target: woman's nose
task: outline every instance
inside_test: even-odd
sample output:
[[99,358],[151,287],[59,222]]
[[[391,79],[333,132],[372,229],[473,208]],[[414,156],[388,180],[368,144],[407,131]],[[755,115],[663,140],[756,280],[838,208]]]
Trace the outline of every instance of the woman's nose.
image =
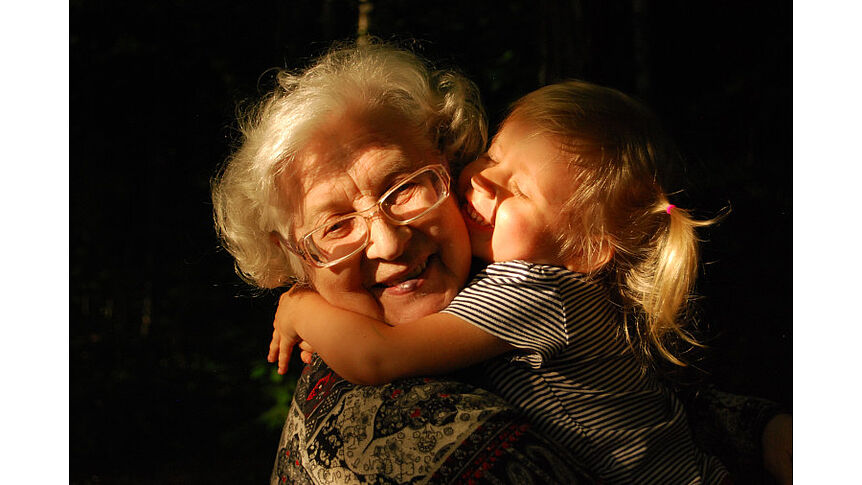
[[403,226],[392,224],[379,214],[371,220],[370,235],[370,240],[368,245],[365,249],[367,258],[372,259],[393,260],[399,257],[404,251],[408,242],[412,236],[412,229],[408,226]]

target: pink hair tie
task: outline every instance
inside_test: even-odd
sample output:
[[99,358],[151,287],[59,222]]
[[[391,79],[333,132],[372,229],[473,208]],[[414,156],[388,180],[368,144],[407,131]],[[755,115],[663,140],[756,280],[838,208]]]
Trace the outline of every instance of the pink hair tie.
[[675,208],[676,206],[672,204],[669,204],[666,208],[666,213],[669,214],[670,214],[672,208]]

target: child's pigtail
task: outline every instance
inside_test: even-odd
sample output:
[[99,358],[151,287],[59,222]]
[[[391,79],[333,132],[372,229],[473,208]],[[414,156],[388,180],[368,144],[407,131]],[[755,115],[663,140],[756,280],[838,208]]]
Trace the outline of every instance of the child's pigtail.
[[656,222],[656,229],[651,239],[640,251],[639,260],[624,272],[623,296],[636,309],[633,315],[629,315],[625,329],[627,339],[646,362],[653,361],[655,357],[661,357],[674,364],[682,366],[687,364],[680,358],[686,346],[702,346],[686,328],[685,315],[698,270],[698,241],[695,228],[711,225],[715,220],[700,221],[692,218],[688,212],[669,203],[662,197],[660,203],[652,208],[645,216]]

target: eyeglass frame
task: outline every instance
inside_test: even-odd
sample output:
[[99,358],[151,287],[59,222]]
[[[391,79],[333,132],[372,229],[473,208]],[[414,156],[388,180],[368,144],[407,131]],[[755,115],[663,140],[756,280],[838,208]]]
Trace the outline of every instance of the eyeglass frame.
[[[349,259],[355,256],[367,247],[371,239],[371,221],[379,212],[390,223],[400,226],[405,226],[425,216],[433,210],[439,207],[451,194],[451,177],[443,164],[431,164],[423,167],[411,173],[385,191],[374,204],[367,208],[347,214],[329,222],[317,226],[298,239],[297,243],[293,244],[279,233],[279,237],[288,249],[302,258],[308,263],[318,268],[325,268],[333,266]],[[424,172],[430,170],[437,174],[443,180],[443,195],[433,204],[421,213],[403,221],[395,219],[382,209],[382,202],[405,183]],[[309,238],[321,228],[360,215],[364,220],[367,228],[364,242],[349,254],[325,263],[316,262],[307,247]],[[369,215],[365,214],[374,211]]]

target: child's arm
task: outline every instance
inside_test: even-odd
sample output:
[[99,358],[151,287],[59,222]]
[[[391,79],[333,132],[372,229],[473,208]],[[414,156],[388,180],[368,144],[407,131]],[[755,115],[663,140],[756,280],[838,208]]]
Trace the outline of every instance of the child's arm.
[[[314,291],[295,289],[281,296],[275,320],[276,331],[281,333],[282,345],[302,340],[312,347],[334,371],[349,381],[359,384],[381,384],[406,376],[442,374],[483,361],[512,349],[506,342],[453,315],[442,313],[433,314],[415,321],[394,327],[369,317],[332,306]],[[290,354],[289,350],[284,360],[285,365]]]

